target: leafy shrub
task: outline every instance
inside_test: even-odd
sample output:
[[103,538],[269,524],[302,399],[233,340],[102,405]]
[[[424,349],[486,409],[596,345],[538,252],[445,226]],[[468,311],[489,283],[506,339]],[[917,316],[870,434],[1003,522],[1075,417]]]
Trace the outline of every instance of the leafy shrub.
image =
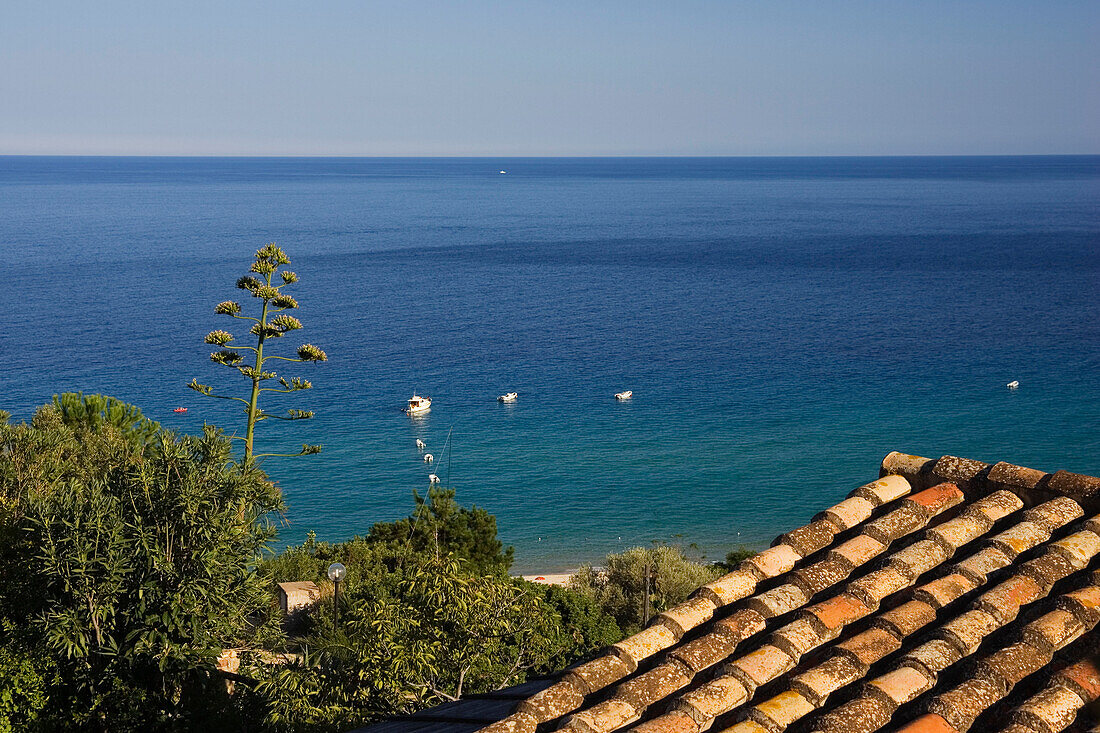
[[210,427],[199,437],[179,437],[142,418],[138,410],[110,398],[64,395],[37,412],[30,425],[0,425],[0,495],[3,499],[0,532],[0,609],[12,634],[56,662],[56,681],[42,710],[48,726],[108,727],[112,730],[148,730],[185,726],[212,705],[225,704],[224,683],[212,678],[213,660],[224,646],[233,646],[253,634],[252,620],[270,604],[270,596],[251,568],[261,547],[274,533],[266,515],[283,507],[279,492],[256,467],[233,464],[229,439]]
[[605,612],[614,618],[623,631],[631,633],[640,629],[644,622],[644,600],[647,566],[651,567],[650,598],[650,614],[655,614],[685,600],[698,587],[719,577],[724,571],[719,567],[690,561],[676,546],[661,545],[653,548],[636,547],[619,554],[607,555],[605,571],[598,571],[590,566],[584,566],[572,577],[570,588],[592,597]]

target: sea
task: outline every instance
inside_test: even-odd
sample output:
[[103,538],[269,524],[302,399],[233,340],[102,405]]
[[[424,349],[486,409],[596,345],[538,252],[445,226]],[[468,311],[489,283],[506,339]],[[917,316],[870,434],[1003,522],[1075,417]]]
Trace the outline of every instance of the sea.
[[[236,396],[247,390],[241,376],[209,362],[205,333],[238,324],[212,311],[217,302],[239,298],[246,311],[256,303],[234,287],[258,247],[276,241],[291,257],[302,328],[268,349],[286,356],[307,341],[328,352],[324,364],[275,363],[280,376],[308,378],[312,391],[265,397],[264,408],[315,410],[313,421],[261,424],[258,451],[295,452],[303,442],[325,444],[319,456],[265,459],[264,467],[286,494],[278,547],[300,542],[311,531],[332,542],[368,532],[372,524],[408,515],[434,472],[462,503],[491,511],[503,541],[515,547],[517,572],[562,571],[635,545],[678,544],[694,557],[719,559],[738,546],[761,547],[876,476],[881,459],[893,449],[936,458],[944,454],[1100,475],[1100,157],[590,158],[242,158],[0,157],[0,246],[5,284],[0,291],[0,406],[21,421],[62,391],[109,394],[133,403],[168,429],[195,434],[207,422],[242,433],[244,416],[233,402],[206,399],[185,387],[194,377]],[[430,413],[410,419],[401,409],[414,392],[434,399]],[[425,464],[415,442],[419,437],[435,460]],[[496,401],[510,390],[520,394],[514,405]]]

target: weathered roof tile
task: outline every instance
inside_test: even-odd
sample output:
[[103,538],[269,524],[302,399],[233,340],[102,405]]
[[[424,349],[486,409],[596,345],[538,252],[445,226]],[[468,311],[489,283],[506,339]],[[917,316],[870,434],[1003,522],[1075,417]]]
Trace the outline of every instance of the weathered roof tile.
[[744,703],[749,697],[749,690],[737,677],[728,674],[718,676],[709,682],[685,694],[676,704],[675,708],[687,713],[697,722],[708,721]]
[[636,709],[643,710],[651,704],[684,687],[691,681],[691,671],[675,660],[658,665],[646,672],[625,682],[616,689],[615,697],[628,702]]
[[789,725],[807,715],[814,710],[814,706],[804,697],[796,691],[790,690],[773,697],[748,711],[750,719],[761,724],[769,731],[785,729]]
[[889,700],[895,708],[914,699],[924,692],[932,688],[936,677],[928,673],[925,669],[914,666],[901,666],[873,680],[865,687],[865,693],[874,696],[880,696]]
[[845,591],[856,596],[868,606],[877,608],[884,599],[909,586],[913,579],[909,575],[896,567],[889,566],[868,574],[848,585]]
[[1027,510],[1024,514],[1025,519],[1044,526],[1048,533],[1073,521],[1084,515],[1083,507],[1070,497],[1063,496],[1051,500]]
[[639,662],[652,656],[658,652],[671,646],[677,641],[677,637],[672,630],[661,624],[654,624],[639,632],[611,646],[632,668],[636,668]]
[[746,602],[746,606],[767,619],[782,615],[802,606],[806,603],[809,597],[798,584],[785,584],[755,596]]
[[944,607],[976,588],[979,584],[975,583],[969,576],[962,573],[952,573],[926,584],[914,592],[914,598],[926,602],[934,608],[939,609]]
[[1021,606],[1031,603],[1045,595],[1045,589],[1029,577],[1022,575],[1017,575],[1010,578],[982,596],[976,603],[979,608],[998,619],[1001,625],[1005,624],[1015,619]]
[[867,665],[857,663],[847,655],[837,655],[818,665],[797,675],[791,679],[791,688],[797,690],[817,707],[821,706],[826,698],[837,690],[853,682],[862,676]]
[[754,690],[759,686],[773,680],[794,667],[796,660],[780,648],[771,644],[766,644],[741,657],[726,667],[727,673],[735,676],[750,690]]
[[721,634],[712,632],[685,644],[681,645],[669,652],[669,656],[679,660],[694,672],[697,673],[713,665],[732,654],[736,648],[739,640],[735,640],[728,634]]
[[824,511],[820,516],[835,525],[841,530],[847,530],[869,519],[877,505],[871,501],[861,496],[851,496],[838,504]]
[[744,561],[741,567],[754,572],[759,580],[763,580],[777,576],[790,570],[802,559],[803,554],[801,554],[789,544],[782,543],[773,546]]
[[1020,681],[1045,666],[1051,660],[1051,653],[1043,651],[1028,643],[1020,642],[996,651],[979,661],[975,668],[980,675],[1001,686],[1005,694]]
[[850,492],[852,496],[857,496],[868,500],[878,506],[894,501],[910,493],[912,489],[910,482],[902,475],[886,475],[876,480],[868,483]]
[[699,626],[713,616],[716,606],[712,599],[702,596],[697,596],[659,614],[658,617],[663,624],[673,630],[677,636],[681,636],[687,631]]
[[1069,688],[1061,685],[1047,688],[1028,700],[1013,712],[1012,717],[1013,721],[1045,733],[1064,730],[1073,722],[1084,703],[1078,694]]
[[826,557],[831,560],[839,560],[845,563],[851,569],[861,566],[886,550],[886,545],[866,534],[860,534],[844,542],[829,550]]
[[845,593],[815,604],[806,609],[807,615],[817,622],[818,628],[824,631],[831,637],[840,629],[852,622],[871,614],[873,610],[855,596]]
[[936,617],[935,606],[918,599],[914,599],[880,615],[873,620],[874,625],[885,629],[898,638],[904,638],[911,635],[921,628],[935,621]]
[[582,694],[589,694],[594,691],[601,689],[627,676],[633,670],[619,655],[605,655],[573,668],[566,672],[565,677],[573,683]]
[[901,643],[898,637],[879,626],[875,626],[838,643],[834,647],[838,653],[844,654],[851,660],[865,669],[869,666],[901,648]]
[[929,702],[928,707],[929,712],[940,715],[957,731],[967,731],[978,716],[1002,698],[1002,688],[985,678],[969,678],[954,688],[938,695]]
[[780,536],[779,543],[788,545],[798,552],[801,557],[807,556],[824,548],[831,542],[833,537],[839,530],[835,525],[825,520],[818,520]]
[[917,664],[931,675],[936,675],[959,661],[963,656],[956,646],[942,639],[932,639],[908,652],[902,656],[900,664]]
[[739,569],[701,587],[696,593],[700,595],[707,595],[720,607],[746,597],[752,593],[756,586],[757,580],[754,574]]

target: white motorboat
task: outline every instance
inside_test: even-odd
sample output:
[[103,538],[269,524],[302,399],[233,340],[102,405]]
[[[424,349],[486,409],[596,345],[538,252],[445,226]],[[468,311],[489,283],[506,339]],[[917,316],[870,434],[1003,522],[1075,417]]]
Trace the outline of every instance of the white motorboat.
[[409,415],[421,414],[430,410],[432,402],[431,397],[422,397],[414,394],[408,402],[405,412]]
[[498,401],[504,403],[508,403],[515,402],[518,398],[518,393],[514,392],[510,392],[505,394],[498,397]]
[[628,400],[632,398],[632,390],[628,390],[615,394],[615,398],[620,401],[624,400]]
[[1006,386],[1010,389],[1015,389],[1019,387],[1019,382],[1018,380],[1014,380],[1006,384]]

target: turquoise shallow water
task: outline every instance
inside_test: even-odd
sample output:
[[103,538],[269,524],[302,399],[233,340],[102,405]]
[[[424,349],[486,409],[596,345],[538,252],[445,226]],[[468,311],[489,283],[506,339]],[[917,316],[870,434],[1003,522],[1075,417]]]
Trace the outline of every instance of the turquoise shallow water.
[[[274,239],[288,250],[300,275],[302,338],[328,350],[329,364],[292,370],[312,379],[317,389],[291,404],[317,410],[314,423],[262,428],[268,448],[323,441],[321,456],[267,463],[290,504],[283,541],[299,541],[310,528],[331,540],[366,531],[372,522],[404,515],[432,469],[458,490],[459,498],[496,513],[502,538],[515,545],[518,570],[561,568],[652,540],[694,542],[712,559],[740,543],[763,544],[875,475],[880,458],[893,448],[935,457],[945,453],[1098,474],[1100,465],[1100,157],[1063,158],[653,159],[246,159],[0,158],[0,247],[8,272],[0,333],[2,405],[22,419],[57,390],[99,391],[131,400],[165,425],[195,431],[205,420],[232,427],[238,415],[185,389],[190,378],[217,379],[201,335],[226,323],[211,314],[212,304],[230,297],[255,248]],[[414,388],[436,399],[429,416],[412,421],[398,410]],[[419,436],[439,460],[428,470],[415,452]],[[497,394],[519,391],[515,405],[497,404]],[[613,392],[634,389],[631,403],[615,403]]]

